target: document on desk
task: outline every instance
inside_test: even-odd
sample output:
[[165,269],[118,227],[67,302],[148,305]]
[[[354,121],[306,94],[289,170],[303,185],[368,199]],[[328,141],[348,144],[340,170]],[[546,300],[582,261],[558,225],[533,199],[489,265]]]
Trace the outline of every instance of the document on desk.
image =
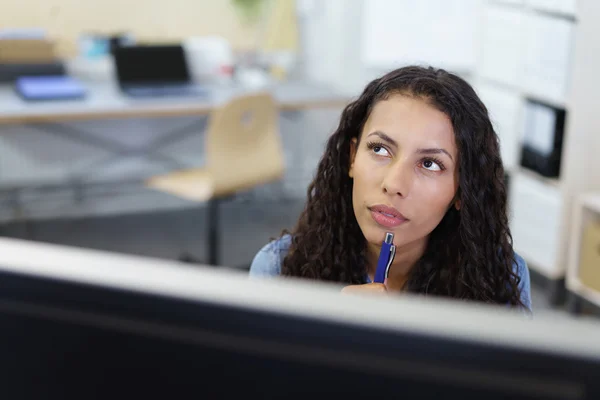
[[434,65],[457,71],[472,71],[475,65],[477,0],[429,0],[425,1],[403,0],[369,0],[364,2],[361,51],[362,59],[366,66],[372,68],[392,68],[413,63]]

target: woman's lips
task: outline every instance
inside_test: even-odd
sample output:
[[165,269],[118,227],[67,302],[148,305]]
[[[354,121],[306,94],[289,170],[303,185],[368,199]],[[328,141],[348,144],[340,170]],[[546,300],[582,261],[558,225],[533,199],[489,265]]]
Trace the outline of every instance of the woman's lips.
[[383,205],[378,205],[369,207],[372,217],[378,224],[387,228],[393,228],[398,226],[408,221],[399,211],[392,207],[387,206]]

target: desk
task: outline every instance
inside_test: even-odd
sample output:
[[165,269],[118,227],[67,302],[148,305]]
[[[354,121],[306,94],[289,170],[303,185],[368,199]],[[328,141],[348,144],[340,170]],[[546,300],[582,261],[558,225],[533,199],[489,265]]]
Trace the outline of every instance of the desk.
[[[114,83],[85,83],[89,93],[85,100],[31,103],[21,100],[9,86],[0,87],[0,127],[11,125],[24,125],[39,132],[45,136],[62,138],[98,147],[108,152],[106,156],[70,171],[66,178],[54,181],[24,182],[3,186],[0,191],[8,194],[9,198],[5,208],[16,210],[15,215],[30,215],[25,209],[28,200],[22,197],[33,190],[35,198],[44,199],[44,205],[51,201],[45,195],[45,189],[68,188],[75,201],[72,208],[88,196],[95,199],[96,190],[105,185],[142,186],[143,176],[126,179],[120,176],[114,178],[120,181],[100,182],[94,179],[99,170],[115,161],[130,157],[142,156],[165,165],[169,169],[192,167],[164,153],[167,146],[202,133],[208,114],[216,107],[232,98],[255,90],[232,86],[217,86],[209,88],[211,95],[207,97],[178,97],[147,99],[134,99],[123,96]],[[172,126],[158,130],[162,135],[141,146],[132,147],[90,131],[85,124],[76,124],[77,121],[105,121],[119,119],[155,118],[159,117],[188,117],[188,122],[174,130]],[[297,111],[328,107],[341,108],[351,100],[350,96],[323,85],[308,82],[294,81],[275,84],[267,88],[274,96],[284,117]],[[157,209],[156,199],[151,196],[145,203],[130,201],[125,205],[119,203],[119,213],[124,209],[140,211],[148,208]],[[214,258],[215,246],[209,246],[209,257]],[[82,207],[86,214],[92,210]],[[101,205],[102,210],[109,206]]]
[[[26,102],[17,97],[10,86],[0,86],[0,124],[25,124],[51,122],[65,122],[79,120],[153,117],[206,115],[218,105],[230,98],[255,91],[235,86],[219,86],[209,87],[211,95],[207,97],[194,97],[143,99],[132,99],[122,95],[115,83],[85,83],[89,93],[87,98],[83,100],[32,103]],[[275,98],[283,111],[292,111],[310,108],[337,107],[343,106],[350,101],[350,96],[323,85],[300,81],[274,84],[266,88]]]
[[[87,99],[70,101],[26,102],[19,98],[9,86],[0,86],[0,126],[10,124],[26,125],[30,129],[99,148],[110,153],[111,157],[92,163],[66,179],[70,183],[79,183],[87,181],[107,163],[126,157],[143,156],[165,165],[168,169],[178,169],[190,167],[171,157],[160,153],[160,149],[202,131],[207,116],[212,110],[233,97],[259,90],[254,90],[233,85],[208,87],[210,95],[206,97],[177,97],[146,99],[135,99],[124,96],[114,82],[86,82],[88,93]],[[167,117],[184,117],[199,116],[198,120],[186,126],[166,132],[159,139],[139,148],[129,148],[121,143],[94,135],[80,128],[70,126],[69,122],[88,120],[123,119]],[[323,85],[302,81],[291,81],[274,84],[265,88],[273,94],[282,111],[287,112],[313,108],[342,107],[350,101],[350,96]],[[38,185],[29,183],[27,187],[49,186],[46,181]],[[11,185],[12,190],[20,185]]]
[[[31,103],[21,100],[9,86],[0,86],[0,127],[26,126],[28,131],[33,130],[39,132],[39,137],[48,138],[53,143],[61,143],[60,139],[102,150],[103,156],[67,169],[63,172],[39,176],[35,173],[29,174],[30,178],[3,180],[0,191],[8,199],[5,209],[9,215],[11,209],[22,216],[23,192],[34,192],[36,199],[38,191],[66,189],[78,203],[87,193],[94,198],[93,190],[104,186],[139,185],[147,176],[134,176],[124,180],[120,174],[108,180],[96,179],[99,174],[116,161],[127,161],[139,157],[168,170],[198,166],[165,153],[168,146],[181,143],[186,139],[193,139],[202,133],[209,112],[229,99],[253,90],[232,86],[210,86],[211,97],[192,97],[145,99],[134,99],[123,96],[117,86],[111,82],[86,82],[89,94],[85,100]],[[284,118],[295,115],[297,111],[327,107],[341,108],[351,100],[351,96],[322,84],[300,81],[276,83],[266,89],[272,92],[280,107]],[[186,121],[175,128],[171,125],[153,130],[161,135],[151,136],[144,144],[128,145],[102,134],[102,125],[93,132],[87,123],[82,124],[77,121],[91,121],[92,126],[99,121],[129,120],[180,116]],[[18,141],[18,133],[12,127],[11,140]],[[110,215],[109,207],[102,206],[102,215]],[[21,168],[19,164],[8,164],[6,168]],[[139,208],[148,210],[151,204]],[[116,129],[113,122],[109,129]]]

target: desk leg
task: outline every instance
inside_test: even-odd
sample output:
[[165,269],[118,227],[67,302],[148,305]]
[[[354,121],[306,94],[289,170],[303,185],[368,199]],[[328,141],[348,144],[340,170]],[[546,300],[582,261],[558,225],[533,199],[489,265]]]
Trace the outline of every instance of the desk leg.
[[204,130],[207,120],[203,115],[202,118],[184,126],[165,132],[163,136],[142,147],[130,147],[113,140],[103,138],[78,128],[56,123],[33,124],[27,125],[30,128],[98,148],[102,149],[113,154],[82,168],[70,178],[74,181],[80,181],[89,180],[105,166],[110,165],[117,160],[121,160],[130,157],[142,156],[160,163],[171,169],[179,169],[187,167],[178,160],[170,156],[161,153],[160,150],[166,146],[177,142]]
[[207,208],[207,246],[208,264],[212,266],[218,266],[220,262],[219,258],[220,244],[220,236],[219,227],[220,229],[219,211],[220,199],[216,198],[213,198],[208,201]]
[[567,300],[567,305],[566,307],[569,313],[576,315],[580,315],[582,312],[583,305],[582,303],[582,299],[575,293],[569,290]]

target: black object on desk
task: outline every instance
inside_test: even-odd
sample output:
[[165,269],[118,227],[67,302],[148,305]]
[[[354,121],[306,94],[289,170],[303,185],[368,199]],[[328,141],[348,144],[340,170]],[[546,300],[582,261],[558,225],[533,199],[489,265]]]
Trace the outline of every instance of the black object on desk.
[[114,48],[113,53],[118,83],[122,91],[127,95],[134,97],[188,96],[198,96],[207,94],[207,90],[192,81],[183,46],[179,45],[144,45],[142,46],[123,46]]
[[566,116],[566,110],[537,101],[531,100],[527,100],[525,107],[525,119],[524,137],[522,145],[520,164],[524,167],[532,170],[546,177],[553,178],[558,178],[560,174],[560,169],[562,156],[563,140]]
[[52,63],[44,63],[40,64],[34,63],[16,63],[4,64],[0,63],[0,82],[13,82],[21,76],[60,76],[66,74],[66,68],[62,62],[56,62]]

